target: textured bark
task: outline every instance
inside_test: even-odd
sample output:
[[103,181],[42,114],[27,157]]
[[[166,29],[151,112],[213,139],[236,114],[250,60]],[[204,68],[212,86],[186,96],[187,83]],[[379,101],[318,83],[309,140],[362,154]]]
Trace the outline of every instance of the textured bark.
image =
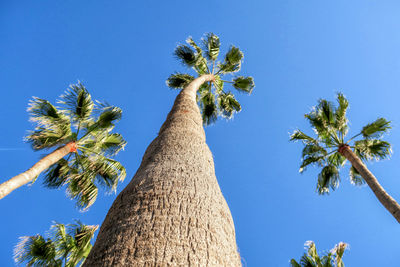
[[9,194],[14,190],[28,183],[33,180],[42,172],[71,152],[76,150],[76,145],[73,141],[57,149],[43,158],[30,168],[26,171],[20,174],[1,184],[0,185],[0,199],[1,199]]
[[395,199],[390,196],[379,183],[375,176],[372,174],[358,157],[350,148],[347,144],[339,148],[339,152],[347,159],[351,162],[352,166],[358,171],[381,203],[394,217],[400,224],[400,206],[395,200]]
[[226,266],[233,267],[242,265],[237,251],[234,226],[230,211],[222,194],[215,176],[213,157],[206,143],[202,120],[195,98],[196,91],[203,82],[213,80],[213,75],[205,75],[196,79],[178,95],[172,108],[156,139],[154,139],[145,152],[140,166],[132,180],[116,198],[103,223],[94,246],[83,266]]

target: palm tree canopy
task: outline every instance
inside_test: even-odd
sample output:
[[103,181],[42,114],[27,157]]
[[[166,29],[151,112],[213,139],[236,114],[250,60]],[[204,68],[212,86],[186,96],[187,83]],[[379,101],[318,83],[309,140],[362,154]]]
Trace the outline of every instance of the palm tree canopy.
[[69,154],[68,158],[60,160],[46,171],[44,179],[44,186],[51,188],[56,188],[66,185],[68,195],[76,200],[79,208],[86,209],[92,205],[96,199],[98,192],[98,187],[102,186],[111,192],[115,191],[119,181],[123,181],[126,175],[125,168],[117,161],[111,158],[125,147],[126,142],[120,134],[112,132],[114,125],[122,117],[122,112],[120,108],[99,102],[94,103],[87,89],[80,82],[71,86],[58,100],[59,107],[52,105],[49,101],[35,97],[30,102],[28,110],[30,114],[30,120],[36,124],[36,128],[28,133],[26,140],[31,143],[33,150],[39,150],[59,147],[70,142],[75,142],[77,150]]
[[[237,91],[251,94],[254,87],[254,81],[252,77],[236,76],[235,74],[240,70],[243,58],[243,53],[236,46],[231,46],[222,61],[218,61],[218,56],[220,52],[220,40],[218,36],[212,33],[208,33],[202,39],[202,47],[196,44],[190,36],[186,41],[188,45],[178,45],[174,53],[175,57],[185,66],[194,70],[198,76],[206,74],[213,74],[216,81],[203,84],[197,92],[197,99],[202,115],[204,124],[207,125],[216,121],[219,115],[228,119],[232,118],[234,114],[241,111],[241,106],[235,97],[233,93],[224,89],[225,83],[230,83]],[[195,79],[193,75],[182,73],[173,73],[167,80],[167,85],[171,88],[178,89],[182,89]],[[235,75],[231,80],[222,80],[223,75]]]
[[47,238],[39,234],[32,236],[25,236],[20,238],[20,241],[15,248],[14,253],[14,258],[17,264],[26,263],[27,266],[50,266],[59,267],[63,266],[70,267],[76,266],[80,263],[82,263],[89,253],[92,246],[90,242],[98,226],[87,225],[83,224],[79,221],[75,221],[77,223],[65,225],[60,223],[55,223],[47,234]]
[[314,241],[308,241],[305,243],[305,247],[307,250],[307,252],[303,254],[299,262],[293,259],[292,258],[290,262],[292,267],[344,267],[343,259],[344,251],[348,248],[348,244],[341,242],[334,247],[333,249],[321,256],[317,252],[317,250]]
[[[317,106],[313,107],[312,111],[305,115],[316,135],[315,139],[300,130],[295,130],[290,137],[290,141],[301,141],[304,146],[302,153],[302,160],[299,171],[302,173],[309,165],[316,165],[323,168],[318,176],[317,191],[320,194],[325,194],[336,189],[339,185],[340,179],[339,170],[346,163],[346,159],[340,152],[340,148],[344,146],[350,146],[362,161],[386,159],[391,153],[391,145],[387,142],[382,140],[382,136],[391,128],[390,122],[383,118],[379,118],[373,122],[363,127],[359,133],[349,139],[345,139],[349,129],[346,113],[349,106],[348,100],[343,94],[337,93],[337,105],[324,99],[319,100]],[[361,185],[365,182],[355,168],[351,166],[350,171],[350,180],[353,185]]]

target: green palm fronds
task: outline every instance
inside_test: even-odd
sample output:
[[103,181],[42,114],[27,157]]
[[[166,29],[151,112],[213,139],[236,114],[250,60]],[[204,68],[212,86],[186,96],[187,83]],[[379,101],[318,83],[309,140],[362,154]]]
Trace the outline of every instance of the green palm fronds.
[[83,224],[79,221],[75,221],[77,223],[65,225],[60,223],[56,223],[51,226],[50,230],[45,237],[39,234],[32,236],[25,236],[20,238],[20,241],[14,249],[14,259],[17,264],[26,264],[26,266],[31,266],[74,267],[83,262],[89,253],[92,246],[90,242],[98,226],[87,225]]
[[71,86],[58,100],[59,107],[54,106],[48,101],[35,97],[30,103],[28,110],[31,116],[31,120],[38,126],[26,136],[27,141],[31,143],[33,148],[37,150],[58,147],[70,142],[76,142],[77,151],[62,159],[45,171],[44,185],[50,188],[58,188],[66,185],[69,197],[77,200],[77,206],[84,210],[90,207],[97,198],[99,185],[110,192],[115,192],[118,181],[123,181],[126,175],[125,168],[118,162],[112,159],[119,152],[124,149],[126,142],[120,134],[112,132],[116,122],[120,120],[122,115],[122,110],[118,107],[92,100],[91,96],[83,84],[79,83]]
[[348,244],[342,242],[338,243],[335,247],[328,252],[324,253],[324,255],[320,256],[317,251],[314,241],[308,241],[305,243],[305,247],[307,250],[306,254],[305,252],[298,263],[295,259],[291,259],[290,263],[292,267],[345,267],[342,259],[345,251],[348,247]]
[[[337,93],[337,105],[324,99],[319,100],[318,104],[305,116],[317,137],[312,137],[299,130],[295,130],[290,137],[290,141],[301,141],[304,146],[302,154],[302,161],[300,165],[300,172],[302,172],[309,166],[313,165],[323,168],[318,177],[316,191],[320,194],[326,194],[334,190],[339,186],[340,180],[339,169],[346,163],[346,159],[338,151],[341,146],[346,145],[350,145],[356,155],[363,161],[384,159],[390,156],[391,152],[391,146],[388,142],[381,140],[382,136],[391,128],[390,122],[383,118],[380,118],[362,128],[360,132],[351,138],[346,139],[349,127],[346,115],[349,104],[347,99],[343,94]],[[355,185],[360,185],[364,184],[364,180],[352,166],[350,169],[350,182]],[[364,138],[355,141],[356,138],[361,136]]]
[[[218,61],[218,57],[220,53],[220,40],[218,36],[212,33],[206,33],[202,39],[202,48],[190,37],[186,41],[188,45],[178,45],[174,53],[175,57],[185,66],[194,70],[198,76],[206,74],[214,74],[215,81],[203,85],[198,91],[197,96],[197,100],[201,110],[204,124],[207,125],[216,121],[219,116],[229,119],[236,113],[241,112],[241,106],[234,96],[232,92],[225,91],[224,87],[225,83],[232,84],[233,88],[240,92],[251,93],[255,85],[252,77],[246,77],[242,76],[234,77],[230,80],[223,80],[222,76],[229,74],[231,75],[239,71],[241,67],[243,59],[243,53],[236,46],[231,46],[224,58],[222,62]],[[171,74],[166,83],[171,88],[178,89],[182,89],[188,85],[195,77],[189,74],[179,73]]]

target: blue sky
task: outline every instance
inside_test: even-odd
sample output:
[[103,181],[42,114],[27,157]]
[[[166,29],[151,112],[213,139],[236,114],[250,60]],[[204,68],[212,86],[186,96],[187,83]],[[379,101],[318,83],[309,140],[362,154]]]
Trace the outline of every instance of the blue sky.
[[[205,32],[213,32],[219,35],[225,50],[232,44],[238,45],[246,55],[241,73],[255,77],[256,87],[252,96],[239,95],[243,110],[232,121],[220,120],[214,125],[206,128],[207,142],[214,156],[217,177],[234,219],[238,245],[245,266],[289,266],[290,257],[299,258],[303,252],[303,242],[313,239],[320,250],[328,250],[341,240],[351,245],[344,258],[346,266],[398,266],[400,227],[387,211],[381,206],[368,187],[357,188],[349,184],[348,167],[344,168],[340,188],[328,196],[318,196],[315,191],[318,169],[310,168],[303,174],[298,173],[302,145],[289,143],[289,133],[298,127],[312,134],[303,116],[321,98],[334,99],[335,92],[342,91],[350,101],[350,136],[366,124],[382,116],[393,121],[393,130],[385,138],[392,143],[394,153],[390,160],[368,164],[369,168],[393,197],[400,201],[400,126],[399,98],[400,70],[400,3],[396,1],[321,1],[317,0],[301,1],[290,0],[270,1],[98,1],[13,1],[1,0],[0,5],[0,74],[2,98],[0,113],[3,123],[0,133],[0,182],[27,169],[39,159],[42,153],[32,151],[22,138],[31,127],[26,110],[28,102],[33,95],[53,101],[72,83],[82,81],[95,98],[121,107],[125,113],[116,128],[129,143],[118,158],[128,170],[128,179],[117,188],[119,193],[134,174],[149,143],[154,139],[170,108],[177,93],[167,88],[164,81],[172,73],[183,68],[172,56],[175,46],[191,35],[198,40]],[[43,189],[40,177],[34,185],[18,189],[0,202],[2,212],[0,254],[1,266],[13,266],[12,251],[20,236],[41,233],[47,230],[53,220],[64,223],[79,219],[88,224],[101,224],[115,196],[100,194],[96,203],[88,212],[82,213],[75,209],[73,201],[67,199],[64,190]]]

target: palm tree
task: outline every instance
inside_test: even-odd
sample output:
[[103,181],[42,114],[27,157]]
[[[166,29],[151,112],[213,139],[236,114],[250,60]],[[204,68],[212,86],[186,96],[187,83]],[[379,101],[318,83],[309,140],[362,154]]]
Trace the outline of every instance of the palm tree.
[[[223,85],[228,82],[240,91],[250,93],[254,85],[252,77],[237,77],[230,81],[222,80],[221,76],[239,71],[243,56],[241,51],[233,45],[228,51],[223,62],[217,62],[220,44],[219,38],[211,33],[203,38],[204,52],[190,37],[187,41],[189,45],[178,45],[174,54],[187,66],[196,70],[197,78],[187,74],[175,73],[166,81],[171,88],[184,88],[179,94],[158,135],[147,148],[140,166],[132,180],[118,196],[109,211],[101,227],[95,244],[84,265],[87,266],[241,266],[240,256],[237,251],[234,226],[231,214],[216,179],[212,155],[205,141],[205,134],[202,123],[208,124],[216,120],[217,114],[230,118],[234,112],[240,111],[240,106],[231,92],[223,91]],[[196,97],[202,111],[202,117],[196,101]]]
[[43,266],[62,267],[60,266],[71,267],[76,266],[84,261],[92,248],[91,241],[98,226],[88,225],[83,225],[80,221],[76,221],[76,223],[67,225],[56,223],[52,225],[47,238],[39,234],[32,236],[27,236],[21,237],[19,242],[14,251],[14,258],[16,263],[20,264],[25,263],[29,266]]
[[307,253],[304,253],[300,260],[300,263],[293,259],[292,258],[290,262],[292,267],[345,267],[342,259],[344,252],[348,246],[348,244],[341,242],[338,244],[331,250],[327,253],[321,257],[318,255],[314,241],[308,241],[304,244],[307,249]]
[[0,199],[4,197],[19,187],[30,182],[34,182],[41,172],[46,171],[44,179],[44,186],[51,188],[58,188],[67,184],[67,192],[70,197],[76,199],[78,207],[86,209],[92,205],[96,199],[99,186],[103,186],[111,191],[115,191],[119,180],[123,181],[126,174],[125,168],[117,161],[111,158],[124,148],[126,142],[120,134],[112,133],[114,123],[121,118],[122,112],[120,108],[99,102],[95,104],[86,88],[80,83],[70,87],[60,98],[61,109],[53,106],[49,101],[35,97],[31,100],[28,110],[31,119],[37,126],[34,130],[29,132],[26,139],[35,151],[46,149],[56,149],[44,157],[28,170],[14,177],[0,185]]
[[[327,194],[330,190],[335,190],[339,185],[340,180],[339,169],[345,164],[347,159],[351,164],[350,173],[350,180],[353,185],[361,185],[366,182],[381,203],[396,219],[400,224],[400,206],[383,188],[372,173],[368,170],[364,162],[373,159],[378,160],[387,158],[391,152],[391,146],[388,142],[381,140],[383,134],[387,132],[391,127],[390,122],[383,118],[379,118],[375,121],[363,127],[359,133],[347,140],[345,138],[348,132],[348,121],[346,117],[346,113],[348,106],[348,101],[343,94],[337,93],[337,100],[338,104],[337,108],[333,103],[323,99],[319,100],[318,105],[309,113],[305,115],[317,136],[316,138],[311,137],[299,130],[295,130],[289,139],[292,141],[300,141],[305,145],[302,154],[302,162],[300,168],[301,173],[310,165],[316,165],[322,167],[322,172],[318,175],[317,188],[318,194]],[[361,136],[361,140],[352,141]]]

